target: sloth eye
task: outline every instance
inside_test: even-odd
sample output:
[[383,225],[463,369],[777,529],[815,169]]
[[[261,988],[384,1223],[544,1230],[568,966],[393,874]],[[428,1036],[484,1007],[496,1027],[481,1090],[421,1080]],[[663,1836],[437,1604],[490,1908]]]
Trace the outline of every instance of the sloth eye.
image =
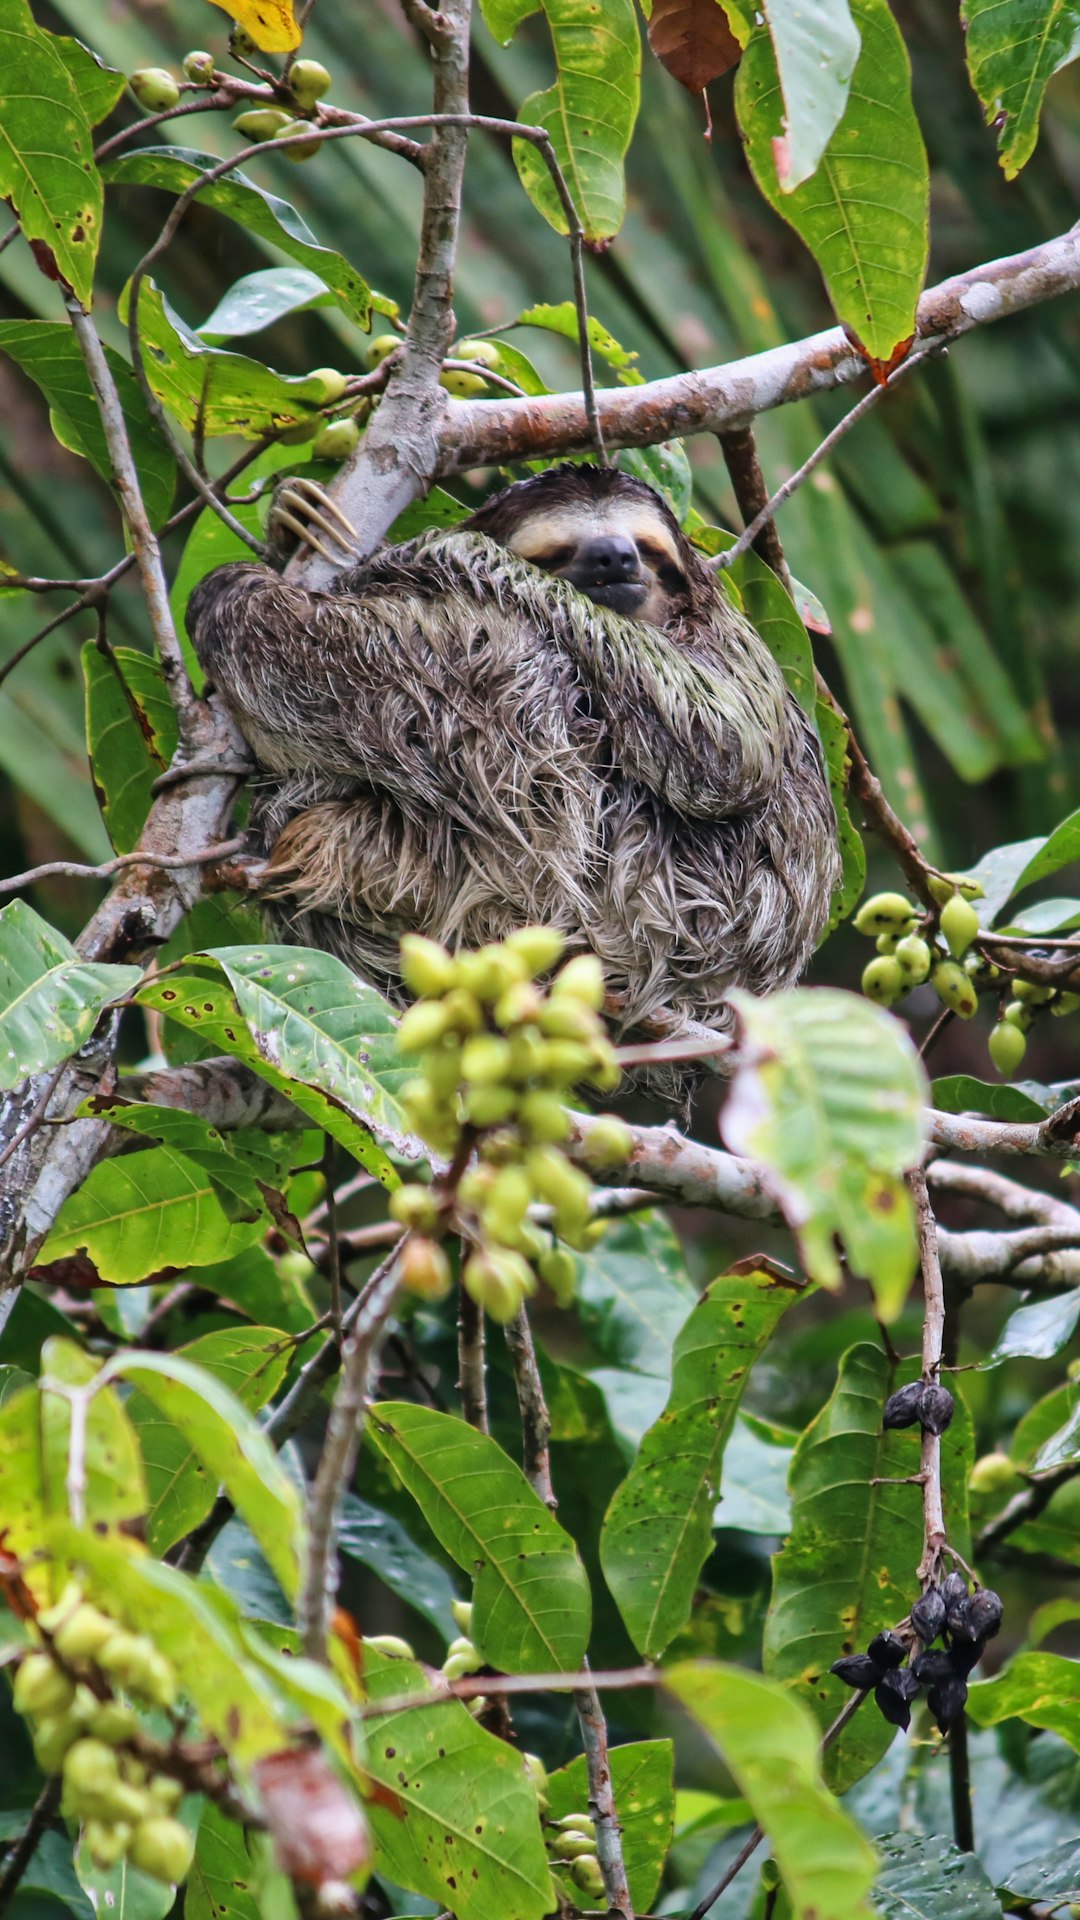
[[687,589],[686,577],[678,567],[669,561],[665,560],[656,568],[657,580],[667,593],[673,596],[685,593]]
[[531,563],[543,570],[556,572],[570,564],[574,558],[576,550],[573,545],[562,545],[532,556]]

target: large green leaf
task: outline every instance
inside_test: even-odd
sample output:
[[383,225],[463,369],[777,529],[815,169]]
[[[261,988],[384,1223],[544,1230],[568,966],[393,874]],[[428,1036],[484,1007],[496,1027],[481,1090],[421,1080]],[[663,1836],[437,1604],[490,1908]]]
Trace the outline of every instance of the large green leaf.
[[[235,172],[201,189],[198,202],[233,219],[247,231],[272,244],[317,275],[334,294],[345,312],[363,329],[370,325],[371,292],[360,275],[339,252],[320,244],[291,205],[259,187],[242,172]],[[220,157],[180,148],[141,148],[110,161],[103,170],[107,184],[153,186],[176,196],[216,166]]]
[[[672,1835],[675,1806],[672,1742],[665,1740],[642,1740],[609,1748],[608,1755],[613,1796],[618,1810],[624,1860],[632,1904],[638,1914],[650,1910],[659,1886]],[[586,1756],[580,1755],[547,1778],[548,1820],[552,1822],[588,1808],[590,1795]]]
[[19,899],[0,909],[0,1088],[12,1088],[31,1075],[46,1072],[73,1054],[91,1035],[103,1010],[130,990],[142,977],[141,967],[83,961],[69,941]]
[[371,1410],[369,1434],[420,1507],[439,1543],[474,1581],[472,1638],[488,1662],[507,1673],[578,1668],[587,1646],[591,1614],[589,1583],[574,1545],[517,1467],[493,1440],[452,1417],[423,1407],[386,1401]]
[[1007,1360],[1019,1357],[1043,1359],[1053,1357],[1070,1341],[1080,1318],[1080,1288],[1073,1288],[1021,1307],[1011,1314],[990,1354],[982,1364],[987,1368]]
[[[463,1920],[543,1920],[555,1904],[539,1822],[536,1797],[518,1752],[479,1727],[461,1703],[451,1701],[428,1707],[410,1707],[367,1720],[365,1769],[372,1786],[366,1809],[377,1845],[376,1868],[401,1885],[425,1896]],[[428,1690],[423,1670],[413,1662],[382,1657],[365,1649],[365,1686],[372,1702]]]
[[874,1839],[882,1860],[873,1890],[873,1906],[883,1920],[912,1920],[915,1914],[922,1920],[1000,1920],[1001,1906],[988,1875],[977,1857],[938,1835],[925,1836],[898,1831]]
[[262,1236],[263,1219],[230,1220],[221,1206],[212,1177],[187,1156],[163,1145],[96,1164],[82,1186],[67,1199],[37,1259],[39,1270],[57,1261],[82,1255],[108,1285],[130,1285],[154,1275],[218,1262]]
[[334,957],[310,949],[282,946],[213,948],[197,958],[218,964],[229,982],[190,975],[155,978],[140,992],[140,1001],[202,1035],[211,1046],[238,1057],[295,1101],[312,1120],[344,1145],[388,1187],[398,1180],[380,1142],[405,1159],[422,1157],[425,1150],[410,1136],[396,1093],[411,1069],[396,1052],[394,1015],[385,1000]]
[[435,1557],[416,1544],[399,1520],[362,1500],[355,1494],[347,1494],[342,1504],[337,1535],[338,1552],[370,1569],[391,1592],[426,1618],[447,1642],[456,1635],[450,1606],[458,1593],[450,1573]]
[[616,1492],[605,1519],[601,1545],[602,1569],[631,1637],[641,1653],[656,1659],[689,1619],[699,1575],[712,1546],[713,1512],[718,1494],[723,1453],[749,1374],[784,1311],[799,1297],[800,1287],[761,1270],[717,1278],[691,1313],[675,1342],[670,1398],[660,1419],[646,1434],[631,1472]]
[[785,131],[776,156],[776,171],[782,191],[791,192],[814,174],[845,108],[860,46],[860,34],[852,19],[848,0],[819,0],[809,13],[799,0],[768,0],[766,16],[783,99]]
[[896,346],[914,334],[915,308],[924,280],[928,246],[928,163],[912,102],[910,64],[902,38],[885,0],[852,0],[851,12],[862,41],[846,108],[824,151],[813,180],[784,193],[777,176],[777,147],[785,140],[784,103],[772,39],[764,20],[754,28],[735,82],[737,110],[754,176],[764,196],[798,232],[817,260],[838,318],[853,331],[872,360],[887,362]]
[[[7,1550],[25,1558],[39,1552],[45,1516],[64,1516],[69,1512],[71,1461],[71,1397],[61,1389],[79,1389],[95,1376],[97,1364],[72,1341],[53,1335],[44,1342],[41,1355],[42,1374],[52,1386],[16,1389],[0,1405],[0,1509],[3,1515]],[[107,1390],[94,1395],[87,1406],[82,1448],[84,1484],[82,1498],[88,1523],[98,1527],[113,1527],[140,1519],[146,1508],[146,1491],[137,1439],[117,1394]]]
[[1080,1899],[1080,1841],[1070,1840],[1046,1853],[1023,1862],[1007,1874],[1006,1889],[1016,1903],[1047,1908],[1066,1901],[1072,1903]]
[[244,275],[230,286],[207,318],[196,330],[209,344],[219,344],[224,340],[261,331],[286,315],[311,308],[336,305],[334,297],[319,276],[301,266],[265,269]]
[[660,1213],[643,1212],[612,1222],[597,1246],[580,1257],[576,1297],[582,1323],[600,1354],[613,1366],[668,1379],[672,1345],[698,1295],[690,1279],[682,1246],[666,1218]]
[[1000,163],[1007,179],[1013,179],[1032,155],[1038,138],[1041,109],[1050,77],[1080,53],[1080,7],[1071,0],[962,0],[961,17],[966,33],[966,55],[971,80],[987,121],[997,132]]
[[260,1544],[287,1596],[295,1594],[303,1533],[299,1496],[274,1451],[251,1417],[273,1397],[287,1369],[291,1349],[274,1328],[253,1328],[217,1330],[190,1343],[174,1355],[136,1355],[113,1364],[135,1388],[126,1405],[142,1451],[150,1499],[146,1536],[155,1554],[162,1555],[206,1516],[222,1486]]
[[[49,405],[51,426],[61,444],[88,461],[107,484],[114,484],[114,467],[103,430],[99,409],[78,344],[69,325],[40,321],[0,320],[0,350],[10,355],[39,388]],[[109,345],[103,348],[118,392],[132,454],[137,467],[145,505],[152,524],[159,528],[168,516],[175,488],[176,470],[174,458],[151,420],[144,396],[128,361]]]
[[1036,1651],[1017,1655],[998,1676],[969,1687],[968,1712],[977,1725],[989,1728],[1013,1717],[1056,1733],[1080,1753],[1080,1662],[1058,1654]]
[[87,740],[91,773],[112,844],[120,854],[134,849],[150,809],[154,780],[170,765],[177,742],[177,720],[159,666],[149,656],[129,648],[111,648],[106,652],[93,641],[86,641],[81,653],[86,692]]
[[101,178],[94,163],[91,128],[69,63],[52,35],[37,26],[26,0],[7,0],[0,21],[0,197],[13,203],[25,236],[55,261],[59,277],[68,283],[84,306],[90,307],[95,262],[101,233],[103,198]]
[[260,1875],[249,1851],[249,1840],[246,1830],[227,1817],[211,1800],[204,1807],[198,1831],[194,1861],[184,1888],[184,1920],[263,1920],[258,1896]]
[[150,1103],[109,1102],[95,1095],[79,1109],[79,1114],[96,1117],[141,1136],[162,1143],[193,1162],[207,1174],[219,1204],[229,1221],[258,1221],[266,1212],[266,1188],[283,1186],[287,1178],[287,1164],[294,1154],[294,1143],[286,1138],[284,1147],[261,1129],[238,1129],[227,1135],[198,1115],[177,1107],[165,1107]]
[[683,1662],[665,1673],[665,1682],[716,1749],[765,1832],[795,1914],[801,1920],[855,1920],[869,1913],[864,1898],[874,1877],[876,1861],[873,1849],[850,1817],[833,1798],[822,1782],[818,1726],[804,1707],[781,1688],[758,1675],[737,1668],[700,1662]]
[[[638,112],[641,58],[639,33],[631,0],[483,0],[484,17],[496,38],[506,44],[522,20],[542,8],[551,32],[557,71],[554,86],[529,95],[520,106],[519,120],[547,130],[588,240],[605,241],[619,231],[625,212],[624,158]],[[519,174],[533,202],[558,232],[567,233],[567,219],[543,161],[534,145],[517,139],[512,146]]]
[[721,1122],[726,1145],[760,1163],[799,1242],[809,1276],[832,1288],[842,1278],[833,1236],[843,1239],[850,1268],[870,1282],[881,1317],[891,1321],[902,1308],[917,1263],[913,1219],[902,1172],[917,1162],[925,1136],[926,1079],[917,1054],[902,1025],[861,997],[825,988],[784,992],[759,1000],[739,990],[730,995],[744,1029],[738,1069]]
[[[882,1349],[863,1343],[845,1354],[833,1395],[797,1443],[791,1466],[792,1531],[773,1563],[773,1594],[765,1629],[765,1671],[795,1687],[824,1726],[831,1722],[850,1693],[828,1670],[834,1660],[863,1649],[876,1632],[899,1624],[918,1593],[915,1572],[923,1546],[920,1488],[892,1482],[919,1471],[919,1430],[882,1432],[884,1400],[902,1378],[918,1371],[910,1366],[894,1379]],[[973,1454],[970,1422],[958,1397],[953,1422],[942,1440],[943,1497],[949,1538],[961,1553],[967,1551],[966,1485]],[[827,1778],[841,1792],[870,1768],[889,1745],[895,1731],[875,1713],[859,1713],[831,1746],[825,1760]]]

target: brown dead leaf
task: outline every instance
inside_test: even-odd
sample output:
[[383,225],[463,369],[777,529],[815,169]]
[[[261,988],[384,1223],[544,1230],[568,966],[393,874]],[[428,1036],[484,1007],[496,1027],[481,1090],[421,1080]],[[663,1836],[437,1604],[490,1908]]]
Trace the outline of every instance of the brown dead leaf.
[[711,81],[725,73],[738,63],[742,49],[730,28],[719,0],[654,0],[648,31],[648,39],[653,52],[668,72],[693,94],[700,94]]

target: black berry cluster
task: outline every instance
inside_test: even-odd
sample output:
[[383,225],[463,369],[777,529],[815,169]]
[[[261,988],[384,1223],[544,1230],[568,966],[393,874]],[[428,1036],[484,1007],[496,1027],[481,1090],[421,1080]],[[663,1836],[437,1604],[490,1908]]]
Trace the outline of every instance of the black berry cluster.
[[[967,1700],[967,1678],[980,1657],[986,1642],[998,1633],[1004,1613],[1000,1596],[981,1586],[972,1593],[962,1573],[953,1572],[939,1585],[930,1585],[911,1609],[910,1621],[921,1650],[910,1655],[907,1640],[892,1630],[877,1634],[863,1654],[850,1655],[835,1662],[829,1670],[846,1684],[862,1691],[873,1690],[876,1704],[887,1721],[906,1730],[910,1724],[912,1702],[925,1687],[929,1708],[943,1734],[960,1715]],[[932,1644],[941,1637],[944,1644],[938,1648]]]
[[950,1392],[936,1383],[917,1380],[900,1389],[889,1397],[884,1409],[882,1424],[885,1430],[905,1428],[918,1424],[924,1431],[939,1436],[945,1432],[953,1417],[954,1401]]

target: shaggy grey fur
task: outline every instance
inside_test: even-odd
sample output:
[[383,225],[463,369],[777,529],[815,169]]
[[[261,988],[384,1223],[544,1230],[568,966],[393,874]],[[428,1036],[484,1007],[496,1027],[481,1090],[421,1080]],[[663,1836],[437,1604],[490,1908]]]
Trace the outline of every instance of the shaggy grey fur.
[[834,815],[816,736],[755,629],[739,614],[650,488],[597,469],[559,469],[513,487],[474,517],[501,539],[539,502],[635,492],[673,535],[681,572],[672,574],[671,617],[663,628],[617,616],[468,525],[385,550],[320,593],[302,590],[260,565],[230,564],[207,576],[192,597],[187,618],[198,656],[249,741],[262,770],[252,801],[251,832],[270,856],[271,918],[284,936],[335,953],[366,978],[399,997],[398,937],[410,929],[471,948],[531,921],[564,928],[572,947],[598,953],[627,1029],[664,1006],[724,1026],[724,993],[734,983],[760,992],[789,984],[802,969],[824,925],[838,869]]

